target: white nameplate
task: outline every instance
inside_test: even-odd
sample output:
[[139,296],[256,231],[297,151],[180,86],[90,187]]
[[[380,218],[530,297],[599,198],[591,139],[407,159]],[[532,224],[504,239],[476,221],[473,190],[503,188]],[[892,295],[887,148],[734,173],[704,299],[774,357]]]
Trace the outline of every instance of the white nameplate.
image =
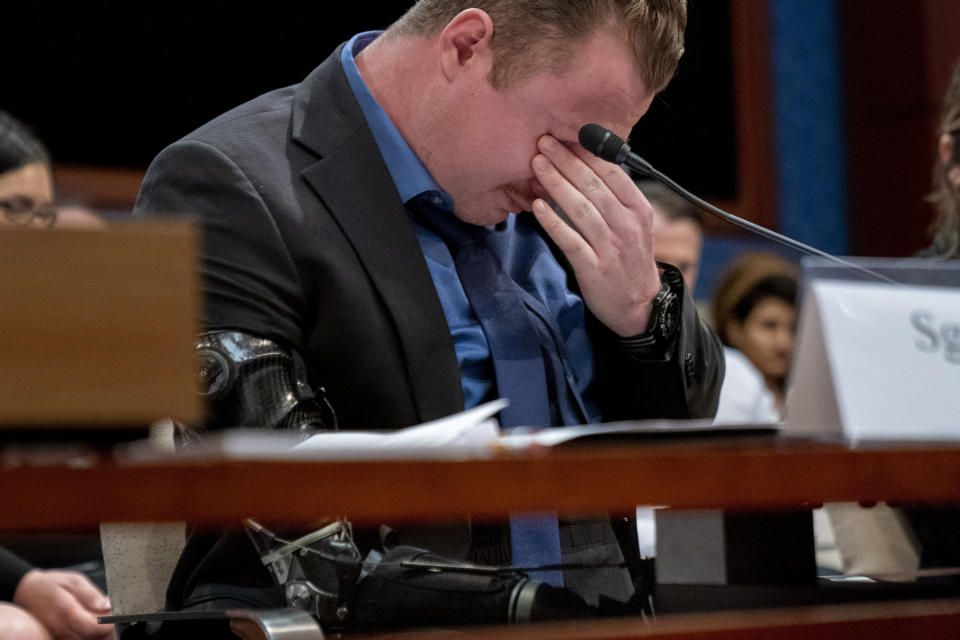
[[960,290],[942,287],[907,286],[822,280],[813,282],[804,297],[787,400],[786,432],[840,433],[850,440],[960,440]]

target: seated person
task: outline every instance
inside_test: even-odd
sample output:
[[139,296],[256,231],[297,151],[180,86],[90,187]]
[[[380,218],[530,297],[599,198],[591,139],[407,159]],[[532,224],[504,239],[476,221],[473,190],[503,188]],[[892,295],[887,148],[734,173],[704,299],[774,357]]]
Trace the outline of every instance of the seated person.
[[934,242],[920,255],[948,259],[960,259],[960,60],[954,68],[948,89],[944,98],[940,123],[938,128],[937,153],[934,161],[933,176],[934,190],[927,199],[936,207],[936,217],[931,227]]
[[[266,94],[212,121],[160,153],[147,171],[135,209],[141,215],[196,213],[203,232],[202,270],[206,308],[201,346],[215,365],[217,355],[241,355],[210,390],[214,426],[251,426],[301,430],[402,427],[442,417],[500,396],[513,400],[500,416],[503,426],[549,426],[634,418],[713,416],[722,372],[719,342],[703,324],[676,268],[656,264],[651,248],[651,209],[624,171],[589,154],[576,142],[579,129],[592,120],[626,135],[670,78],[680,57],[687,10],[684,1],[608,3],[535,0],[544,11],[518,10],[515,0],[418,2],[384,33],[361,33],[340,47],[300,85]],[[267,573],[245,534],[192,535],[172,580],[167,605],[171,609],[285,606],[285,590]],[[593,565],[543,576],[596,605],[602,596],[624,602],[634,593],[621,553],[608,518],[556,520],[543,548],[559,561]],[[487,564],[533,566],[551,563],[525,555],[526,524],[402,528],[404,543]],[[245,365],[264,353],[276,354],[264,367]],[[570,214],[573,227],[559,218],[553,204]],[[377,543],[359,540],[363,553]]]
[[[911,581],[917,579],[917,569],[957,568],[960,564],[960,509],[954,506],[906,505],[901,508],[893,508],[882,504],[865,510],[853,504],[827,504],[825,508],[834,527],[845,573],[880,577],[886,579]],[[932,239],[931,245],[919,253],[919,257],[953,260],[960,258],[960,59],[954,65],[943,101],[935,142],[936,153],[933,159],[933,192],[926,198],[935,208],[935,218],[930,228]],[[922,581],[957,582],[957,575],[923,576]]]
[[55,226],[59,228],[98,228],[106,226],[106,221],[82,206],[58,207],[54,206],[54,188],[53,173],[48,153],[44,146],[24,125],[7,113],[0,111],[0,225],[27,225],[40,228]]
[[[24,638],[110,638],[113,634],[113,625],[101,625],[96,622],[98,616],[109,615],[109,602],[103,594],[84,574],[73,571],[47,570],[35,568],[23,559],[0,547],[0,601],[13,603],[0,605],[0,636]],[[53,194],[52,177],[48,156],[43,146],[23,125],[6,113],[0,112],[0,226],[14,224],[44,227],[53,225],[57,219],[57,211],[52,207]]]
[[703,227],[702,214],[698,208],[661,183],[648,179],[636,180],[637,185],[644,194],[653,209],[654,252],[657,261],[673,265],[679,269],[683,277],[686,288],[690,291],[694,292],[697,279],[703,242]]
[[0,635],[4,638],[40,639],[47,638],[62,638],[103,639],[113,638],[113,626],[97,624],[97,617],[110,615],[110,601],[84,574],[74,571],[48,570],[35,568],[10,552],[0,548],[0,602],[9,602],[13,605],[0,604]]
[[[922,252],[920,256],[953,260],[960,259],[960,59],[955,64],[944,99],[937,134],[937,151],[934,161],[933,176],[934,190],[927,199],[936,207],[936,217],[931,228],[933,239],[931,246]],[[921,549],[921,568],[960,567],[960,508],[943,508],[917,507],[904,510]]]
[[56,222],[56,211],[53,205],[53,179],[49,158],[45,148],[29,131],[24,125],[8,114],[0,111],[0,223],[11,225],[29,225],[37,227],[50,227]]
[[[703,221],[701,212],[698,208],[661,183],[647,178],[635,178],[635,183],[647,199],[653,211],[653,223],[654,255],[657,261],[675,266],[681,273],[687,290],[694,294],[698,274],[703,241]],[[643,558],[656,556],[655,541],[654,508],[638,507],[636,512],[639,553]],[[726,375],[729,375],[729,364]]]
[[796,300],[797,290],[796,269],[793,264],[773,254],[747,253],[735,260],[717,283],[713,297],[713,322],[718,336],[725,346],[724,352],[727,367],[716,418],[716,422],[768,422],[782,419],[785,402],[786,382],[792,358],[796,326]]

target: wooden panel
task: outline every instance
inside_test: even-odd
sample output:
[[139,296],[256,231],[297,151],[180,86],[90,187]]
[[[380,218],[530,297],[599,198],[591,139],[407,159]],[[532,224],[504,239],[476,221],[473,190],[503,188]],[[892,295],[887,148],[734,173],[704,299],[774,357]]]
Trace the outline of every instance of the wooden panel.
[[1,461],[8,467],[0,475],[0,495],[4,496],[2,529],[90,526],[109,520],[187,520],[213,525],[253,516],[268,522],[311,523],[323,515],[345,514],[358,523],[442,520],[470,515],[477,519],[501,518],[510,511],[551,509],[574,515],[631,509],[636,504],[697,508],[725,508],[743,511],[800,509],[828,501],[960,503],[960,447],[921,449],[895,448],[873,451],[850,450],[841,446],[802,441],[762,444],[687,441],[671,444],[629,445],[553,451],[547,454],[503,455],[484,461],[389,461],[321,462],[236,459],[174,460],[124,466],[89,454],[58,466],[32,467],[28,458],[5,453]]
[[928,101],[931,106],[930,117],[930,131],[935,132],[940,118],[943,99],[954,67],[960,59],[960,41],[957,37],[957,26],[960,22],[960,4],[954,0],[923,0],[918,3],[924,14],[925,36],[923,44],[925,55],[926,84],[928,93]]
[[0,236],[0,299],[3,305],[0,326],[0,426],[139,426],[168,415],[192,421],[200,418],[200,401],[194,385],[193,343],[198,312],[195,266],[196,240],[194,231],[184,224],[118,225],[106,230],[58,230],[4,229]]
[[897,256],[910,255],[929,244],[926,230],[935,213],[923,199],[930,189],[936,138],[935,129],[951,68],[960,55],[960,41],[956,36],[956,26],[960,21],[960,4],[952,0],[927,0],[918,3],[872,0],[868,12],[861,1],[845,0],[839,4],[843,38],[850,221],[852,251],[859,255]]
[[[686,38],[686,50],[676,76],[635,127],[631,136],[634,150],[685,188],[720,208],[764,226],[777,227],[775,172],[772,117],[768,6],[766,2],[714,2],[691,3]],[[708,234],[718,236],[743,236],[749,233],[711,215],[704,215],[704,225]]]
[[[738,177],[738,197],[735,201],[714,203],[730,212],[764,226],[778,228],[772,114],[768,8],[766,2],[750,2],[734,1],[729,3],[730,15],[730,37],[733,68]],[[711,232],[744,233],[731,225],[714,220],[708,226]]]
[[100,167],[76,165],[56,165],[53,171],[58,202],[80,205],[98,210],[132,211],[145,171],[139,168],[113,167]]

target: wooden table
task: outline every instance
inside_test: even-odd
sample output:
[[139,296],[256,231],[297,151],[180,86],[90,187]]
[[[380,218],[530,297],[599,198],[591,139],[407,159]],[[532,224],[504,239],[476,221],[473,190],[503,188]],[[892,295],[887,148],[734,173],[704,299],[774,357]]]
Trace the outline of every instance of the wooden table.
[[0,457],[0,491],[3,507],[0,529],[88,527],[104,521],[148,521],[185,520],[213,525],[253,516],[266,522],[309,523],[321,515],[344,514],[359,523],[441,520],[470,515],[474,518],[498,518],[513,510],[553,509],[566,514],[585,514],[629,509],[638,504],[754,511],[806,508],[830,501],[914,503],[960,503],[960,446],[904,446],[859,451],[837,444],[770,436],[716,439],[653,440],[627,444],[581,446],[516,454],[505,453],[486,460],[448,461],[424,460],[321,462],[287,460],[171,459],[138,464],[121,464],[102,453],[91,453],[68,464],[10,466],[11,456]]
[[[16,530],[92,527],[103,521],[148,521],[187,520],[212,526],[252,516],[266,522],[309,523],[318,515],[345,514],[358,523],[440,520],[469,515],[475,518],[499,518],[511,510],[554,509],[571,515],[631,508],[637,504],[770,512],[809,508],[828,501],[891,501],[897,503],[960,503],[960,446],[905,446],[859,450],[831,443],[768,436],[713,439],[663,439],[501,454],[486,460],[448,461],[425,460],[328,462],[284,460],[170,459],[127,465],[92,450],[65,463],[30,466],[24,457],[4,454],[0,462],[1,529]],[[430,638],[467,635],[494,638],[675,638],[712,640],[767,638],[954,638],[960,636],[960,600],[938,600],[803,607],[793,609],[662,616],[653,627],[636,618],[451,632],[388,634],[389,638]]]

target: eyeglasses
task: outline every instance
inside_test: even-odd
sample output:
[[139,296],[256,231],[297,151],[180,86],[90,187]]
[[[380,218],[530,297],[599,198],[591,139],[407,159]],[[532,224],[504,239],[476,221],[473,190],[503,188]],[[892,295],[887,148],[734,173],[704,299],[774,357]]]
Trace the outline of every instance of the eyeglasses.
[[0,199],[0,219],[4,224],[21,226],[30,225],[41,227],[51,227],[57,219],[57,212],[54,206],[48,203],[39,205],[31,198],[23,196],[15,196],[5,199]]

